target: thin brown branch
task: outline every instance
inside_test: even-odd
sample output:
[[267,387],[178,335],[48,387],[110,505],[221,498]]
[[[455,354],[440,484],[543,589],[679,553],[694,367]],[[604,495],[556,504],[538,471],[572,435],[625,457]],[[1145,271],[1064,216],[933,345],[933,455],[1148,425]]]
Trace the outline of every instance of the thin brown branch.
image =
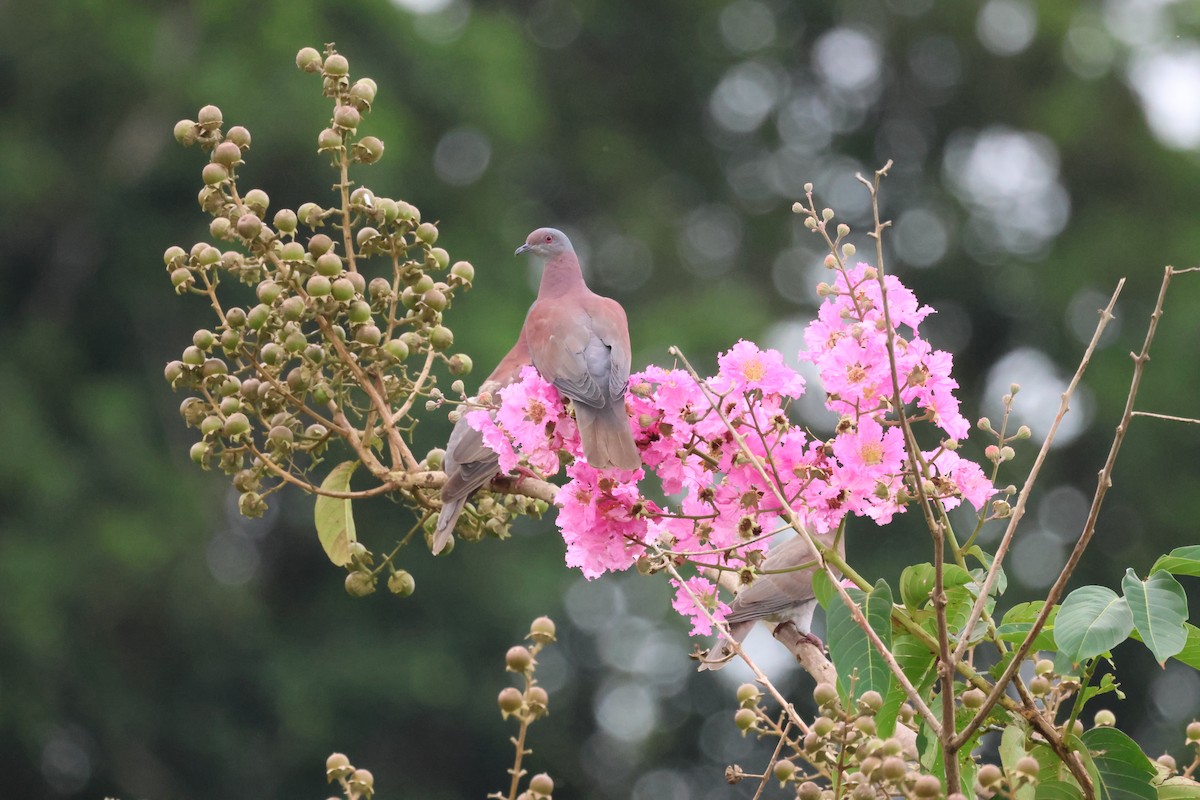
[[[1125,278],[1121,278],[1108,304],[1100,313],[1100,320],[1071,381],[1062,395],[1059,408],[1015,504],[1012,508],[1008,525],[998,546],[979,595],[974,604],[964,631],[971,631],[979,619],[999,573],[1002,564],[1018,524],[1023,517],[1029,496],[1055,438],[1059,426],[1069,409],[1069,403],[1088,366],[1104,330],[1113,318],[1113,310],[1124,285]],[[967,647],[969,637],[963,636],[953,655],[956,660],[961,658]]]
[[[1173,270],[1166,267],[1154,310],[1151,315],[1141,352],[1132,355],[1134,366],[1124,411],[1115,431],[1106,461],[1098,476],[1097,485],[1088,517],[1078,540],[1060,574],[1048,592],[1044,605],[1027,635],[1015,652],[1011,661],[995,685],[975,717],[964,731],[964,737],[977,728],[1003,693],[1042,629],[1094,534],[1099,511],[1112,480],[1113,468],[1133,415],[1133,408],[1158,324],[1163,312],[1163,306]],[[1085,786],[1085,797],[1092,798],[1091,786]]]

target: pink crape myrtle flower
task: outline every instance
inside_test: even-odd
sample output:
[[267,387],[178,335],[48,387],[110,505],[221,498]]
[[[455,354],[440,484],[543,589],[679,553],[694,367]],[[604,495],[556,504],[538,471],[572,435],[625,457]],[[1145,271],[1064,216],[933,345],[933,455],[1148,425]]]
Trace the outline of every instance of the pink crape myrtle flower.
[[958,453],[946,450],[936,453],[925,453],[926,457],[930,462],[938,477],[935,483],[942,490],[939,494],[942,503],[948,509],[957,507],[963,498],[978,511],[982,510],[989,500],[996,492],[995,487],[977,463],[961,457]]
[[561,449],[578,456],[580,449],[578,431],[573,419],[567,413],[560,394],[532,368],[528,366],[522,369],[520,380],[499,390],[500,408],[493,414],[481,409],[467,414],[468,425],[481,432],[485,444],[500,456],[500,468],[507,472],[513,470],[519,462],[518,451],[523,455],[530,466],[546,476],[557,474],[560,466],[558,454]]
[[633,565],[643,552],[647,534],[647,520],[633,509],[641,503],[637,483],[644,475],[643,470],[598,470],[580,459],[567,468],[568,482],[557,493],[555,501],[559,508],[557,521],[567,545],[566,562],[568,566],[578,567],[590,581],[607,571],[622,571]]
[[718,387],[722,381],[709,381],[722,394],[732,391],[740,393],[755,390],[784,397],[795,398],[801,396],[804,390],[804,380],[799,374],[784,364],[782,356],[777,350],[761,350],[756,344],[740,339],[731,349],[719,356],[719,378],[727,383],[728,389]]
[[[718,621],[723,622],[731,606],[720,600],[717,586],[703,577],[693,577],[681,582],[673,578],[669,582],[677,589],[672,605],[673,609],[692,623],[690,636],[711,636],[713,632],[712,622],[702,609],[706,609]],[[684,583],[691,594],[684,587]]]

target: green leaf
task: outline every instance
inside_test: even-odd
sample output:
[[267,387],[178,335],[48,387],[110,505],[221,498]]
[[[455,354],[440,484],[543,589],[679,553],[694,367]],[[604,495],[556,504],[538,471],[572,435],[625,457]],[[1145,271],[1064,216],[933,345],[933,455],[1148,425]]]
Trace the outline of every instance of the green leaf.
[[[924,695],[936,679],[933,654],[921,641],[911,634],[900,633],[894,635],[891,651],[901,669],[920,695]],[[877,735],[881,738],[888,738],[893,732],[900,705],[908,698],[899,680],[893,680],[889,694],[885,696],[884,704],[876,714]]]
[[[899,584],[902,601],[906,607],[915,610],[922,608],[928,601],[935,585],[935,568],[930,562],[907,566],[901,573]],[[946,588],[965,585],[972,582],[972,577],[968,572],[955,564],[945,564],[943,570],[943,583]]]
[[1090,752],[1099,777],[1096,789],[1099,800],[1157,800],[1157,793],[1151,782],[1158,775],[1150,760],[1133,740],[1120,730],[1109,727],[1098,727],[1086,731],[1081,738],[1083,743]]
[[[344,566],[350,562],[350,545],[357,541],[350,500],[346,498],[336,498],[320,495],[316,498],[315,509],[315,524],[319,539],[327,555],[335,566]],[[349,492],[350,478],[360,462],[354,461],[346,461],[336,466],[323,481],[320,488],[332,492]]]
[[1108,651],[1117,644],[1126,639],[1134,628],[1133,619],[1125,599],[1106,587],[1090,585],[1078,588],[1068,595],[1056,618],[1054,637],[1062,655],[1074,663],[1078,663]]
[[1081,704],[1085,705],[1092,699],[1097,696],[1115,691],[1119,699],[1125,699],[1125,694],[1121,690],[1112,673],[1105,673],[1101,678],[1098,685],[1089,685],[1083,690]]
[[[986,634],[987,628],[986,623],[981,620],[977,622],[974,630],[969,632],[962,631],[969,618],[971,610],[976,599],[976,594],[965,586],[947,587],[946,593],[947,599],[946,613],[948,630],[952,638],[956,640],[965,635],[973,642],[977,642]],[[985,610],[990,613],[995,603],[994,599],[989,598],[985,603]]]
[[1073,782],[1054,780],[1040,781],[1037,785],[1034,795],[1034,800],[1082,800],[1082,793],[1078,785]]
[[[986,571],[991,567],[994,557],[985,551],[978,545],[974,545],[965,551],[965,555],[970,555],[984,565],[984,574],[975,575],[975,571],[972,572],[981,589],[986,575]],[[997,575],[991,594],[996,595],[1003,595],[1007,588],[1007,576],[1002,566]]]
[[[1015,643],[1023,642],[1034,622],[1044,606],[1044,602],[1040,600],[1018,604],[1005,613],[997,630],[998,637],[1004,641]],[[1033,650],[1056,650],[1054,638],[1054,623],[1059,610],[1056,606],[1051,611],[1044,626],[1033,643]]]
[[1122,588],[1137,631],[1160,665],[1165,664],[1166,659],[1180,652],[1186,643],[1188,634],[1185,625],[1188,616],[1187,599],[1182,587],[1169,571],[1153,572],[1145,581],[1141,581],[1132,569],[1128,569],[1122,581]]
[[[1003,732],[999,749],[1002,764],[1006,772],[1012,773],[1015,769],[1017,762],[1026,755],[1026,731],[1021,725],[1013,724],[1006,727]],[[1034,800],[1034,786],[1026,783],[1013,794],[1014,800]]]
[[1177,575],[1200,576],[1200,545],[1192,545],[1174,549],[1168,554],[1160,557],[1151,568],[1151,575],[1161,570]]
[[814,595],[822,608],[828,612],[832,600],[841,605],[841,600],[837,596],[836,590],[828,574],[822,569],[813,569],[813,589]]
[[1039,763],[1039,783],[1052,782],[1065,782],[1078,788],[1078,784],[1068,768],[1049,745],[1035,741],[1031,743],[1029,752]]
[[1185,644],[1178,654],[1173,655],[1175,659],[1196,669],[1200,669],[1200,629],[1190,624],[1185,624],[1186,636],[1187,636]]
[[[838,674],[838,689],[843,701],[850,704],[868,690],[878,691],[885,699],[889,694],[892,675],[881,655],[871,643],[866,633],[857,623],[844,602],[833,600],[827,612],[827,645]],[[851,597],[863,611],[871,628],[890,650],[892,641],[891,628],[892,594],[886,582],[880,580],[869,595],[857,589],[848,590]]]
[[1200,800],[1200,783],[1182,776],[1174,776],[1163,781],[1157,786],[1158,800]]

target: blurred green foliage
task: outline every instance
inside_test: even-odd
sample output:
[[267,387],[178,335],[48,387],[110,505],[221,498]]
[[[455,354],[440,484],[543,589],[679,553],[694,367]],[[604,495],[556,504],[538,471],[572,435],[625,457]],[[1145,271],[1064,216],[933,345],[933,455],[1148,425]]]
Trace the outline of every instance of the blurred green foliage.
[[[172,124],[210,102],[255,136],[243,177],[269,191],[274,208],[327,198],[332,179],[314,145],[328,112],[315,81],[291,66],[297,48],[330,41],[381,88],[366,129],[388,144],[382,163],[356,178],[416,204],[443,229],[439,244],[478,267],[476,286],[452,311],[457,340],[484,375],[509,346],[533,293],[525,263],[509,254],[534,226],[566,227],[592,269],[592,284],[626,304],[639,363],[662,362],[674,343],[705,367],[740,336],[797,349],[796,331],[814,311],[819,251],[788,210],[805,180],[861,228],[863,209],[852,175],[896,158],[885,211],[897,219],[891,263],[939,314],[944,345],[954,348],[968,416],[998,412],[999,394],[1015,379],[1033,403],[1057,404],[1023,373],[1000,375],[996,396],[982,396],[990,368],[1009,352],[1032,347],[1068,375],[1116,278],[1130,276],[1118,313],[1120,330],[1096,356],[1076,407],[1087,427],[1055,452],[1010,569],[1017,601],[1030,598],[1021,564],[1060,564],[1105,453],[1164,263],[1190,266],[1200,245],[1200,168],[1180,95],[1184,139],[1148,124],[1145,98],[1167,85],[1200,96],[1187,60],[1196,50],[1200,19],[1190,3],[1057,3],[870,0],[823,4],[757,0],[632,3],[556,0],[517,4],[432,0],[416,15],[401,2],[39,2],[0,3],[0,337],[0,740],[6,797],[318,797],[325,755],[343,749],[391,796],[478,797],[504,784],[510,733],[495,708],[504,651],[541,612],[558,617],[564,645],[550,666],[551,716],[534,731],[532,767],[555,775],[560,797],[742,796],[719,779],[723,763],[756,760],[731,730],[732,689],[708,677],[681,679],[664,662],[684,659],[683,623],[664,614],[662,585],[629,575],[585,586],[561,566],[561,546],[546,523],[525,523],[513,541],[460,547],[447,559],[410,556],[419,591],[410,599],[347,597],[312,533],[311,499],[292,495],[262,524],[239,519],[220,477],[195,471],[162,367],[207,320],[202,306],[173,296],[158,257],[169,244],[189,245],[207,231],[195,202],[201,160],[171,141]],[[1096,541],[1078,580],[1115,585],[1127,565],[1144,572],[1159,553],[1196,540],[1196,428],[1140,419],[1126,444]],[[1199,285],[1185,277],[1172,289],[1140,407],[1196,417]],[[1181,747],[1180,713],[1199,704],[1195,674],[1151,669],[1149,657],[1130,652],[1118,719],[1150,752]],[[891,578],[927,546],[915,527],[881,534],[863,525],[851,533],[850,556],[863,573]],[[384,500],[358,509],[360,530],[383,541],[411,525]],[[449,427],[435,414],[418,445],[437,446]],[[654,713],[631,727],[610,724],[638,704]],[[854,537],[888,539],[855,553]]]

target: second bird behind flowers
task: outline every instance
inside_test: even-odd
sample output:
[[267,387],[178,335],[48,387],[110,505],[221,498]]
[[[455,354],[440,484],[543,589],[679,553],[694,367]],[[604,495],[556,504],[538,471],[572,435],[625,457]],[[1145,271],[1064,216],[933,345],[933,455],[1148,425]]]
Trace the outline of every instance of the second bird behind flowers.
[[577,256],[567,236],[554,228],[540,228],[532,232],[515,254],[531,253],[546,260],[537,298],[527,314],[524,330],[532,363],[542,377],[573,403],[586,461],[595,468],[638,469],[642,463],[634,442],[625,403],[631,360],[631,350],[626,314],[618,302],[593,293],[585,283]]

